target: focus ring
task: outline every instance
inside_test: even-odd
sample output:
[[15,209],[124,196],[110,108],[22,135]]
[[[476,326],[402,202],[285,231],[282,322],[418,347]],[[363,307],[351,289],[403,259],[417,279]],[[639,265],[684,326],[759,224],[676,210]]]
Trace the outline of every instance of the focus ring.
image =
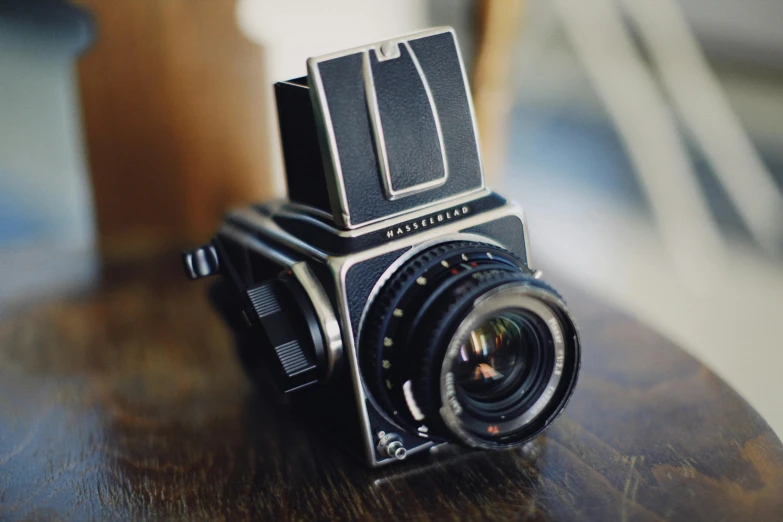
[[[368,325],[366,338],[370,341],[370,345],[375,346],[382,341],[385,324],[384,319],[389,312],[393,312],[394,298],[400,294],[415,279],[417,274],[439,256],[456,250],[461,247],[478,246],[483,244],[474,242],[451,242],[437,245],[432,248],[421,253],[407,263],[388,280],[384,284],[373,303],[371,303],[369,316],[372,320]],[[377,350],[368,350],[364,358],[364,366],[374,370],[380,363]],[[380,390],[382,385],[376,371],[368,371],[364,374],[369,377],[370,384],[374,390]]]

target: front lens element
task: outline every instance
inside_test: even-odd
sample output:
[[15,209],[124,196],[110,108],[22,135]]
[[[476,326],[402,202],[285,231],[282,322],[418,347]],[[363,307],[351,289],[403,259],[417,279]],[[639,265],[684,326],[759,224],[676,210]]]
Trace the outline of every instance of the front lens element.
[[519,317],[511,314],[489,318],[471,332],[467,340],[461,347],[454,367],[455,383],[470,397],[477,400],[489,400],[502,397],[519,383],[527,372],[531,363],[526,340],[524,339]]
[[563,381],[565,362],[572,357],[575,347],[566,342],[565,325],[550,293],[523,283],[510,283],[488,292],[478,299],[456,329],[443,360],[440,379],[443,407],[439,411],[449,428],[470,446],[489,447],[506,440],[516,440],[518,434],[539,430],[550,416],[562,409],[564,386],[572,384],[570,379]]

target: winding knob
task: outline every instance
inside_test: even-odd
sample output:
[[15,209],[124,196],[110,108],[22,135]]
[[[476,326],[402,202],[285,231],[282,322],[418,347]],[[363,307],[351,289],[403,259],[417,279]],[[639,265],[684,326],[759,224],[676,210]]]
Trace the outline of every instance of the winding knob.
[[298,284],[292,277],[286,275],[251,287],[246,292],[250,308],[246,314],[249,323],[257,333],[257,339],[266,363],[281,391],[288,392],[316,382],[320,379],[324,366],[324,350],[323,339],[312,307]]

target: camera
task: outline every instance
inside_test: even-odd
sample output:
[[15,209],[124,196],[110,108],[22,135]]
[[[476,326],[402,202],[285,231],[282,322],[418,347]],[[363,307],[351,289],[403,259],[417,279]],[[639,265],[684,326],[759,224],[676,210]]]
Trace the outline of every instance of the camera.
[[375,468],[447,443],[492,450],[522,445],[544,430],[564,408],[575,387],[580,363],[580,349],[576,326],[561,297],[531,267],[527,224],[521,208],[485,187],[474,113],[466,75],[452,28],[438,28],[307,60],[307,76],[274,85],[289,198],[230,211],[211,243],[183,254],[185,270],[190,279],[221,275],[211,291],[212,301],[236,336],[239,357],[251,376],[259,382],[273,381],[277,389],[289,394],[321,432],[333,435]]

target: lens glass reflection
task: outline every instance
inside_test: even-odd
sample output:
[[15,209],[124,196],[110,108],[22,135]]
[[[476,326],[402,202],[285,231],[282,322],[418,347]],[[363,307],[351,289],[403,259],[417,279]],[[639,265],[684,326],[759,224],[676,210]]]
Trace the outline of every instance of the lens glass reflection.
[[469,396],[474,399],[484,401],[497,399],[514,392],[528,372],[530,364],[529,341],[525,332],[525,323],[522,318],[511,314],[505,314],[489,317],[471,332],[461,347],[453,368],[455,383]]

